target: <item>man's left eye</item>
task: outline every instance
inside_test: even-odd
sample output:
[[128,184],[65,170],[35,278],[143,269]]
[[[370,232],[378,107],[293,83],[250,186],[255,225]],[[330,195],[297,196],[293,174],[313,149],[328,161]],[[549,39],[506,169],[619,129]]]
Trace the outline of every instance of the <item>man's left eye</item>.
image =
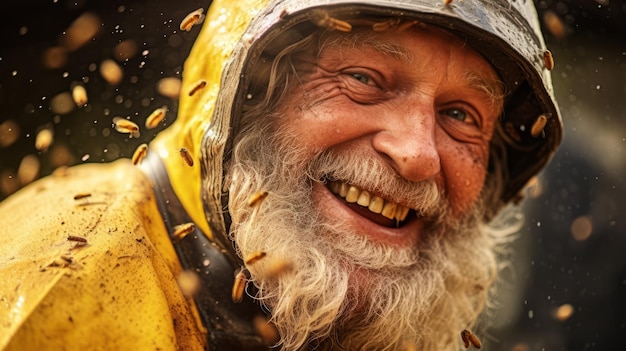
[[461,109],[457,108],[452,108],[441,111],[443,114],[448,116],[459,121],[469,123],[473,123],[473,118],[465,111]]

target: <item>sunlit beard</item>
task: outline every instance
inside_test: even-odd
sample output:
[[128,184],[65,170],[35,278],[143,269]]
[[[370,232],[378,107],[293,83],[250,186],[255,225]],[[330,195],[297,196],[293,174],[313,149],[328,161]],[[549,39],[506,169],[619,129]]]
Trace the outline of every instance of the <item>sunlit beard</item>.
[[[258,289],[257,298],[270,309],[272,318],[280,333],[282,346],[287,350],[296,350],[308,345],[326,349],[342,347],[349,350],[396,350],[410,344],[421,350],[444,350],[460,343],[459,332],[473,323],[484,305],[488,287],[494,278],[495,265],[491,239],[479,229],[478,209],[459,220],[437,220],[427,231],[416,248],[404,248],[374,242],[355,232],[338,218],[324,218],[311,199],[311,183],[329,172],[341,179],[362,181],[369,177],[370,186],[391,193],[390,187],[403,187],[402,191],[418,194],[409,201],[429,203],[424,209],[432,215],[445,214],[440,197],[432,195],[433,183],[402,185],[381,164],[373,174],[371,159],[364,171],[353,166],[365,163],[359,155],[347,153],[320,155],[309,161],[299,149],[297,143],[282,137],[275,142],[260,130],[256,135],[250,134],[240,141],[233,154],[233,164],[229,171],[230,197],[229,208],[232,218],[231,231],[243,258],[253,252],[262,251],[268,253],[264,259],[247,266]],[[247,206],[249,197],[258,190],[268,191],[268,197],[256,207]],[[271,270],[278,262],[290,262],[294,269],[275,278]],[[337,163],[350,174],[338,174]],[[418,190],[410,192],[407,186]]]

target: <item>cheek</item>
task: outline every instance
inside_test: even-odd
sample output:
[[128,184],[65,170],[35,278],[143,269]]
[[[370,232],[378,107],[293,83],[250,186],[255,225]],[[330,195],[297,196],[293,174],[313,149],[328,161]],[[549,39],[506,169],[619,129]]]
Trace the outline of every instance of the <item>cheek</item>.
[[287,108],[278,122],[280,128],[295,139],[308,153],[312,155],[353,138],[359,133],[363,124],[354,118],[354,114],[342,104],[320,104],[316,106],[302,106],[296,103],[294,108]]
[[457,144],[440,151],[441,165],[444,179],[446,186],[446,192],[454,214],[459,215],[464,213],[470,209],[477,201],[482,190],[486,175],[487,153],[477,146],[458,145]]

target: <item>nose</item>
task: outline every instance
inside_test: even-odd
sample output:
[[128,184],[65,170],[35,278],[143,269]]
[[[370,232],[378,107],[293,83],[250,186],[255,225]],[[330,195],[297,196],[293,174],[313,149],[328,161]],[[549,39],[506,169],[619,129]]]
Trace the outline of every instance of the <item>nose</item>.
[[436,123],[435,118],[436,117],[431,104],[431,110],[418,111],[414,109],[404,114],[387,115],[384,121],[384,127],[374,135],[372,142],[373,147],[379,155],[386,159],[394,170],[405,179],[413,181],[422,181],[434,176],[440,172],[441,167],[439,153],[437,148],[435,132]]

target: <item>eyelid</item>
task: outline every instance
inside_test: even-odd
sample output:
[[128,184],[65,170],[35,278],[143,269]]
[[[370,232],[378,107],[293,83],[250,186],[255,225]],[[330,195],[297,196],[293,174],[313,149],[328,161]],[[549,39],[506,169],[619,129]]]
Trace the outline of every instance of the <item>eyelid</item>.
[[382,85],[383,81],[381,74],[373,70],[367,68],[357,67],[350,67],[352,68],[347,68],[343,70],[344,74],[350,75],[350,76],[354,77],[354,75],[361,75],[369,78],[372,84],[364,83],[364,84],[377,87],[382,89]]
[[[472,119],[475,125],[481,128],[483,123],[482,118],[483,118],[476,108],[474,108],[472,104],[462,101],[454,101],[449,103],[444,107],[439,109],[439,111],[445,111],[453,109],[458,109],[464,111],[467,115],[467,117]],[[461,121],[465,123],[465,121]]]

